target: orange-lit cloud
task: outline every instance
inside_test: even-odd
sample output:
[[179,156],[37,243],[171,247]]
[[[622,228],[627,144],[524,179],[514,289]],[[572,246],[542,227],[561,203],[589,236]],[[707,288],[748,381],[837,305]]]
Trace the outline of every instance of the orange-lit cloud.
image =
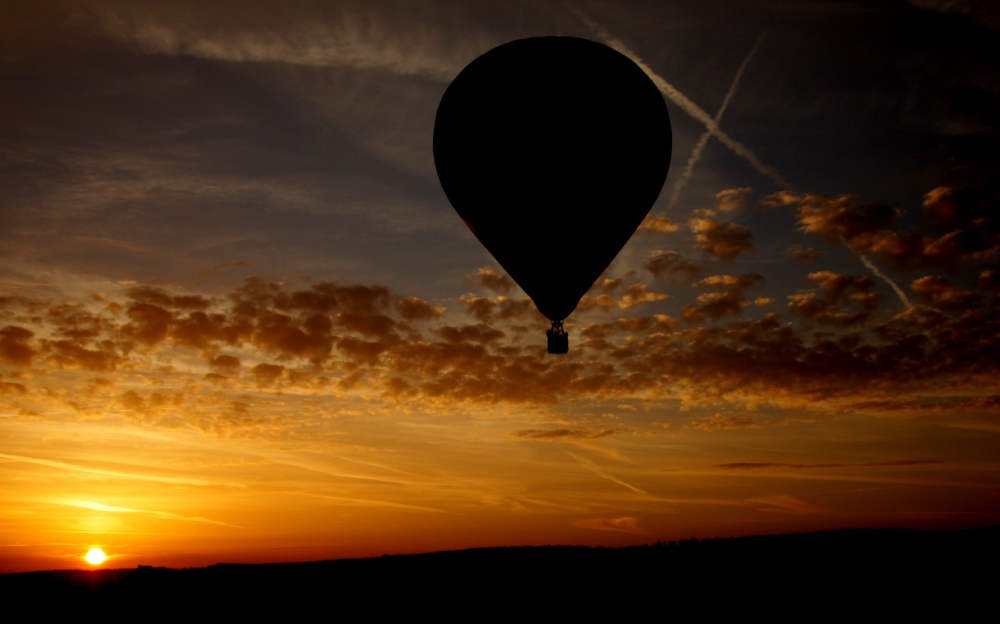
[[696,248],[725,262],[731,261],[746,252],[754,248],[752,241],[753,237],[751,231],[744,226],[734,223],[721,223],[708,216],[691,218],[687,224],[695,235]]
[[467,280],[478,284],[490,290],[499,294],[508,294],[515,286],[514,281],[505,273],[499,273],[490,267],[481,267],[472,274],[467,276]]
[[717,209],[724,212],[732,212],[746,207],[749,194],[753,192],[750,187],[742,187],[740,188],[724,189],[716,194],[717,204]]
[[651,214],[645,217],[640,227],[641,229],[664,233],[673,233],[680,230],[680,225],[674,222],[669,218],[665,216],[655,216]]
[[812,195],[797,197],[770,198],[772,202],[793,200],[797,205],[797,214],[802,231],[822,236],[832,243],[842,242],[858,252],[870,253],[899,269],[920,268],[936,268],[955,271],[964,263],[979,263],[993,261],[1000,255],[1000,221],[996,218],[997,208],[996,198],[983,193],[940,187],[927,194],[923,206],[929,226],[937,230],[935,234],[922,234],[893,230],[902,214],[900,209],[883,204],[863,203],[853,195],[833,198]]

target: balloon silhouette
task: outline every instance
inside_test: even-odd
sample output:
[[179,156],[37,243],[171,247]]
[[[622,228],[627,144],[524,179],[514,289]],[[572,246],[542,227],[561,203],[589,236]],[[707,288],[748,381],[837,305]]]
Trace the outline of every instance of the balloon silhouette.
[[671,129],[665,102],[654,84],[633,61],[603,44],[573,37],[542,37],[517,40],[494,48],[471,62],[453,81],[441,99],[434,127],[434,156],[438,176],[449,201],[481,243],[554,324],[549,333],[549,353],[567,353],[569,341],[561,325],[633,234],[655,201],[666,179],[671,153]]

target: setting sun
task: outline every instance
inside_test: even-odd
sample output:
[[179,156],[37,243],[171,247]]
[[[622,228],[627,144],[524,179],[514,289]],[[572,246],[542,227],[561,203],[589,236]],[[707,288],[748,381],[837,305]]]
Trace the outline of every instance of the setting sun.
[[87,562],[93,565],[98,565],[104,562],[106,558],[106,555],[102,549],[94,547],[90,549],[86,555],[85,558]]

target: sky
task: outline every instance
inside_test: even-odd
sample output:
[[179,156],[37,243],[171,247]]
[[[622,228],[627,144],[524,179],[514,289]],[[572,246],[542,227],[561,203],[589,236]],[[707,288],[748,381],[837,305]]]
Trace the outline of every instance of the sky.
[[[992,59],[1000,57],[1000,11],[973,0],[848,1],[488,1],[170,2],[72,0],[0,4],[0,572],[84,567],[88,548],[102,547],[109,567],[315,560],[490,546],[560,544],[619,546],[672,540],[865,527],[959,529],[1000,523],[1000,327],[994,311],[1000,286],[1000,82]],[[546,354],[546,321],[459,219],[438,183],[431,149],[436,108],[450,81],[475,57],[510,40],[547,34],[604,42],[635,60],[665,96],[673,130],[671,171],[650,215],[567,321],[570,354]],[[586,218],[585,209],[566,205],[566,219]]]

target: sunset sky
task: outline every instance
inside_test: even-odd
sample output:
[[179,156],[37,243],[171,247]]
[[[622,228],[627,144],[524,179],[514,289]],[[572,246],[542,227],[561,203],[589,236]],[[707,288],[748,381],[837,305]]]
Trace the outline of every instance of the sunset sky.
[[[866,2],[796,0],[349,1],[43,1],[0,4],[0,572],[84,567],[89,548],[104,548],[107,568],[308,560],[521,544],[629,545],[667,540],[863,527],[962,528],[1000,524],[1000,146],[1000,14],[989,2],[932,0]],[[545,320],[455,214],[438,182],[431,150],[435,111],[449,82],[475,57],[506,41],[540,35],[576,36],[604,42],[637,61],[665,96],[674,134],[670,174],[648,218],[569,319],[570,354],[546,354]],[[579,207],[565,206],[566,220],[581,218]]]

